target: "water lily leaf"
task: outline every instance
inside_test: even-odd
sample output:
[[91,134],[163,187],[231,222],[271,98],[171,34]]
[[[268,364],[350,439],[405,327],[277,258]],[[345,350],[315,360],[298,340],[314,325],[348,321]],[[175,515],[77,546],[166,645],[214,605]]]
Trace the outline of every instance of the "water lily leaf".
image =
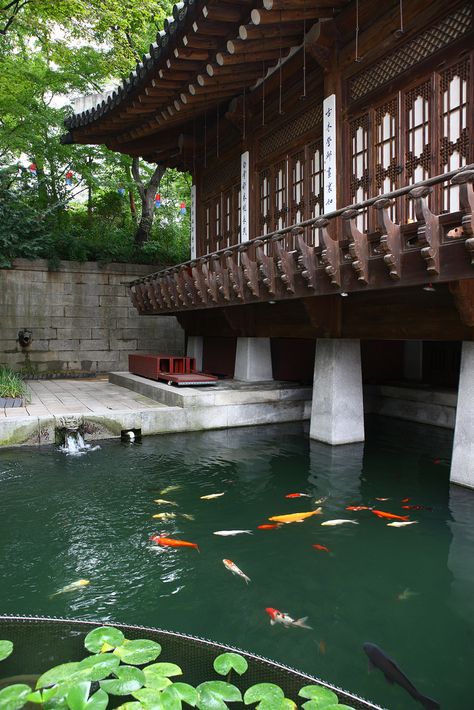
[[143,706],[140,702],[136,701],[129,701],[119,706],[116,710],[142,710]]
[[315,710],[324,709],[328,706],[338,704],[338,697],[334,692],[322,686],[316,685],[308,685],[301,688],[298,694],[301,697],[310,699],[313,704],[309,706],[306,702],[303,706],[306,710]]
[[[99,627],[88,633],[84,641],[84,645],[86,649],[93,653],[102,653],[106,650],[111,650],[114,648],[123,644],[125,640],[123,633],[118,629],[114,627]],[[106,644],[106,648],[104,650],[104,644]]]
[[91,683],[88,681],[76,683],[68,692],[67,695],[67,700],[69,707],[73,710],[82,710],[85,708],[89,695]]
[[3,660],[8,657],[12,653],[13,649],[13,644],[11,641],[7,640],[0,640],[0,661]]
[[40,704],[44,701],[43,700],[42,694],[40,690],[36,690],[38,691],[31,692],[27,697],[27,702],[31,703]]
[[229,683],[222,681],[208,681],[197,686],[198,699],[197,706],[200,710],[223,710],[228,707],[224,701],[231,702],[242,701],[241,692],[237,687]]
[[85,705],[85,710],[104,710],[108,707],[109,698],[106,692],[100,689],[90,697],[86,706]]
[[147,666],[144,670],[143,668],[144,672],[150,671],[154,673],[157,673],[162,676],[170,677],[184,674],[182,670],[178,665],[173,663],[160,662]]
[[355,709],[343,704],[331,704],[333,705],[324,706],[324,710],[353,710]]
[[147,707],[160,708],[161,710],[161,691],[154,688],[142,688],[130,694],[141,702],[144,707],[149,708]]
[[257,706],[257,710],[295,710],[297,707],[295,703],[291,699],[287,698],[283,698],[278,701],[266,699],[261,701]]
[[161,701],[163,710],[182,710],[182,700],[180,695],[175,689],[173,685],[169,685],[161,694]]
[[63,681],[74,678],[76,672],[79,666],[79,662],[71,662],[59,665],[52,668],[41,675],[36,684],[36,689],[39,689],[54,685]]
[[[181,699],[181,700],[194,707],[196,705],[198,698],[198,694],[195,688],[187,683],[178,682],[174,683],[172,687],[174,691],[178,693]],[[168,690],[165,691],[167,694]]]
[[117,656],[125,663],[135,665],[139,665],[147,663],[156,659],[161,653],[161,645],[151,640],[141,640],[124,641],[122,645],[117,647],[112,653]]
[[31,688],[25,684],[14,684],[7,687],[0,691],[0,708],[3,710],[17,710],[26,704],[28,695],[31,693]]
[[128,695],[135,691],[140,689],[145,683],[145,675],[143,671],[132,666],[120,666],[114,672],[114,674],[117,678],[117,680],[113,679],[101,681],[100,685],[103,690],[112,695]]
[[269,683],[259,683],[248,688],[244,695],[244,703],[247,705],[261,701],[268,701],[276,704],[285,697],[281,688],[275,684]]
[[244,674],[248,668],[248,663],[246,659],[239,654],[231,652],[228,652],[221,654],[215,659],[213,664],[215,671],[221,675],[227,675],[230,671],[232,669],[240,675]]
[[144,669],[145,681],[145,686],[157,690],[162,690],[173,683],[171,680],[157,672],[151,671],[150,672],[149,667]]
[[76,678],[81,680],[99,681],[104,679],[116,670],[120,664],[119,658],[111,654],[103,654],[101,655],[96,655],[85,658],[79,664],[76,673]]

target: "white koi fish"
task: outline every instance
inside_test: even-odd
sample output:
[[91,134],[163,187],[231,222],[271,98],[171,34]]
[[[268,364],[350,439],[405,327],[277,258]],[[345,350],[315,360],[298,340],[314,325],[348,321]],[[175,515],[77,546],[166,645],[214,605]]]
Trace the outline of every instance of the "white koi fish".
[[179,516],[189,520],[194,520],[194,516],[190,514],[181,513],[167,512],[161,512],[163,513],[154,514],[151,518],[162,520],[171,520],[175,519]]
[[226,568],[234,574],[235,574],[241,577],[245,580],[247,584],[251,581],[249,577],[243,573],[237,565],[232,561],[228,559],[223,559],[223,563]]
[[179,490],[183,487],[180,485],[169,485],[160,491],[161,496],[162,495],[166,495],[168,493]]
[[335,519],[333,520],[329,520],[322,523],[320,524],[323,526],[336,526],[341,525],[346,523],[357,524],[355,525],[360,524],[356,521],[349,519]]
[[279,623],[283,624],[286,628],[293,627],[308,629],[312,629],[313,628],[306,624],[308,617],[303,617],[299,619],[295,620],[285,612],[282,612],[274,608],[269,607],[264,610],[270,615],[270,624],[273,625]]
[[224,492],[220,493],[209,494],[204,496],[199,497],[201,498],[199,499],[208,500],[220,497],[224,495],[226,493]]
[[178,506],[178,503],[177,503],[173,501],[169,501],[165,499],[155,499],[154,502],[158,504]]
[[387,523],[387,526],[398,527],[402,527],[413,524],[417,524],[419,522],[417,521],[402,521],[404,522],[395,521],[397,522]]
[[72,592],[82,588],[90,584],[90,580],[84,579],[80,579],[76,581],[65,586],[50,596],[52,597],[64,593]]
[[254,533],[250,530],[219,530],[221,531],[216,531],[212,534],[222,536],[234,536],[240,534],[252,534]]

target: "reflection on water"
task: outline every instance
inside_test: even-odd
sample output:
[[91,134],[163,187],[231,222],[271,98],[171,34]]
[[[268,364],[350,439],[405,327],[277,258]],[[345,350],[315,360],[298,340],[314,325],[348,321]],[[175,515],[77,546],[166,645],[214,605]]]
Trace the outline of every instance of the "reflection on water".
[[[151,437],[133,445],[107,440],[93,456],[66,457],[53,448],[0,451],[1,612],[52,615],[157,626],[200,635],[251,650],[302,669],[372,699],[393,710],[420,708],[400,687],[388,685],[379,670],[369,675],[362,643],[375,643],[394,659],[421,692],[439,700],[444,708],[471,707],[474,615],[474,493],[448,485],[451,432],[382,418],[368,421],[367,443],[333,448],[310,440],[302,425],[284,425]],[[272,516],[310,510],[314,500],[327,496],[321,516],[271,530],[256,530]],[[345,511],[347,505],[366,505],[397,514],[409,513],[418,525],[395,529],[369,511]],[[296,618],[308,615],[313,631],[270,626],[266,608],[271,606]],[[180,504],[171,510],[193,514],[195,519],[152,520],[152,514],[172,509],[153,502],[169,484],[180,488],[163,496]],[[198,543],[201,550],[160,548],[149,541],[151,533]],[[247,585],[223,567],[222,558],[232,559],[253,581]],[[81,578],[91,580],[85,588],[49,598],[55,591]],[[322,520],[353,518],[359,524],[321,528]],[[255,535],[214,536],[214,530],[251,529]],[[433,510],[405,511],[400,507],[404,498]],[[310,493],[313,498],[285,499],[290,492]],[[201,501],[201,496],[224,491],[224,497]],[[315,549],[314,544],[329,548],[330,553]]]

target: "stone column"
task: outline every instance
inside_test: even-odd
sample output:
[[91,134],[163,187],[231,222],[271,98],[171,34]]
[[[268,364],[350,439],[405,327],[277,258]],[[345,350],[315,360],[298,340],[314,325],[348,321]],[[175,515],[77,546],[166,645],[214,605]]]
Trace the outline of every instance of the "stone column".
[[415,340],[411,341],[405,341],[404,346],[403,375],[408,380],[421,382],[422,378],[423,352],[423,341]]
[[196,361],[196,370],[201,372],[203,364],[203,336],[188,336],[187,343],[187,353],[186,353],[188,357],[194,357]]
[[234,377],[234,379],[244,381],[267,381],[273,379],[270,343],[270,338],[258,337],[238,337],[237,342]]
[[360,345],[360,340],[338,339],[317,339],[313,385],[313,393],[310,432],[311,438],[333,445],[346,444],[364,441],[364,421]]
[[455,425],[452,461],[450,478],[451,482],[474,488],[474,342],[463,342]]

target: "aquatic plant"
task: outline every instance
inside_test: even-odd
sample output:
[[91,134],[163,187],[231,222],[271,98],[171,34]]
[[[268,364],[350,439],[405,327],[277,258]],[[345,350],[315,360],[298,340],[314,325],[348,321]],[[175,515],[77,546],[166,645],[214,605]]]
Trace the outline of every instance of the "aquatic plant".
[[26,387],[20,375],[12,370],[8,367],[0,364],[0,397],[5,398],[23,398],[26,394]]
[[[230,682],[231,675],[243,676],[248,668],[248,661],[238,653],[227,652],[219,655],[214,661],[214,670],[227,680],[208,680],[194,687],[188,683],[171,680],[184,673],[179,665],[169,662],[155,662],[161,652],[161,644],[147,639],[127,640],[119,629],[112,627],[98,627],[87,634],[83,644],[91,654],[80,661],[64,663],[48,670],[38,678],[34,689],[23,683],[16,683],[0,690],[0,708],[19,710],[30,702],[45,710],[105,710],[109,704],[109,696],[113,696],[113,706],[123,698],[117,710],[181,710],[183,704],[203,710],[227,710],[229,703],[240,703],[261,710],[290,710],[298,707],[294,701],[285,697],[283,690],[276,684],[263,682],[250,686],[243,694],[237,685]],[[336,694],[323,686],[310,685],[302,687],[298,694],[304,701],[300,707],[306,710],[351,710],[348,706],[339,704]],[[14,651],[11,641],[0,641],[0,661],[8,657]]]

